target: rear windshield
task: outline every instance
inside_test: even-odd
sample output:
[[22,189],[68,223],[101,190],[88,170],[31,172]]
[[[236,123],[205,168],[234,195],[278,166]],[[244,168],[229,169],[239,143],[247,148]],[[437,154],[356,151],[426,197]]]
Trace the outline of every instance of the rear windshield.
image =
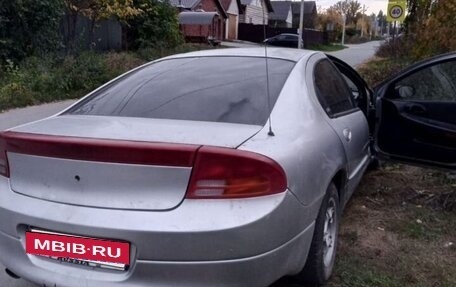
[[[269,114],[266,79],[265,59],[252,57],[202,57],[198,58],[183,58],[166,60],[149,65],[121,78],[87,98],[65,113],[67,114],[78,115],[90,115],[132,117],[220,122],[262,125],[266,123]],[[289,74],[295,63],[290,61],[275,59],[268,59],[270,90],[270,105],[272,108]]]

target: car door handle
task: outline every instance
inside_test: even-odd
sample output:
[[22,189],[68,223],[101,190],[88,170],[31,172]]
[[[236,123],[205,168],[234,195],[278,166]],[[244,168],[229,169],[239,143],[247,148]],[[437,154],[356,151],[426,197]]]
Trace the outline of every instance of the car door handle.
[[426,115],[427,113],[427,111],[425,107],[421,105],[415,104],[411,104],[407,106],[406,109],[407,112],[413,115]]
[[343,135],[346,141],[349,142],[351,141],[352,137],[352,133],[350,129],[349,128],[345,128],[343,131]]

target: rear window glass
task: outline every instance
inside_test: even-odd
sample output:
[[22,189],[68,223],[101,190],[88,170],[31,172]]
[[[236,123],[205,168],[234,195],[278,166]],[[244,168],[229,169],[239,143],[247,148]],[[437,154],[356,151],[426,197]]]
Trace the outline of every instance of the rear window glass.
[[[186,58],[165,60],[142,68],[116,81],[87,98],[69,110],[66,114],[132,117],[219,122],[261,125],[265,124],[269,115],[266,79],[265,59],[252,57],[201,57],[199,58]],[[270,103],[272,108],[289,74],[295,63],[290,61],[275,59],[269,59]]]

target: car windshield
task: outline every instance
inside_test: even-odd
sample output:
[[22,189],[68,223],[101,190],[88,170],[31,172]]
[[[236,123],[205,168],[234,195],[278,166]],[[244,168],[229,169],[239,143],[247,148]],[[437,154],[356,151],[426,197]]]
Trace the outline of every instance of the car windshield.
[[[75,115],[95,115],[202,121],[235,123],[257,125],[264,125],[270,113],[267,94],[265,58],[257,57],[196,57],[194,58],[181,58],[165,60],[146,66],[124,76],[91,95],[65,113]],[[284,84],[295,63],[290,61],[277,59],[268,59],[269,72],[270,106],[273,107]]]

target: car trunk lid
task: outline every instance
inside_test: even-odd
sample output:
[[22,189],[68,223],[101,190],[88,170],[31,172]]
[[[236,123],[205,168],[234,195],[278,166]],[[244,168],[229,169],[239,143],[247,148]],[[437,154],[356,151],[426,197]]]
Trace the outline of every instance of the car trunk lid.
[[91,116],[63,116],[48,119],[20,127],[3,133],[2,139],[7,155],[11,188],[18,193],[50,201],[85,206],[109,208],[145,210],[167,210],[178,206],[185,196],[196,152],[203,145],[220,146],[234,148],[255,134],[262,127],[230,124],[225,124],[163,120],[103,117]]

